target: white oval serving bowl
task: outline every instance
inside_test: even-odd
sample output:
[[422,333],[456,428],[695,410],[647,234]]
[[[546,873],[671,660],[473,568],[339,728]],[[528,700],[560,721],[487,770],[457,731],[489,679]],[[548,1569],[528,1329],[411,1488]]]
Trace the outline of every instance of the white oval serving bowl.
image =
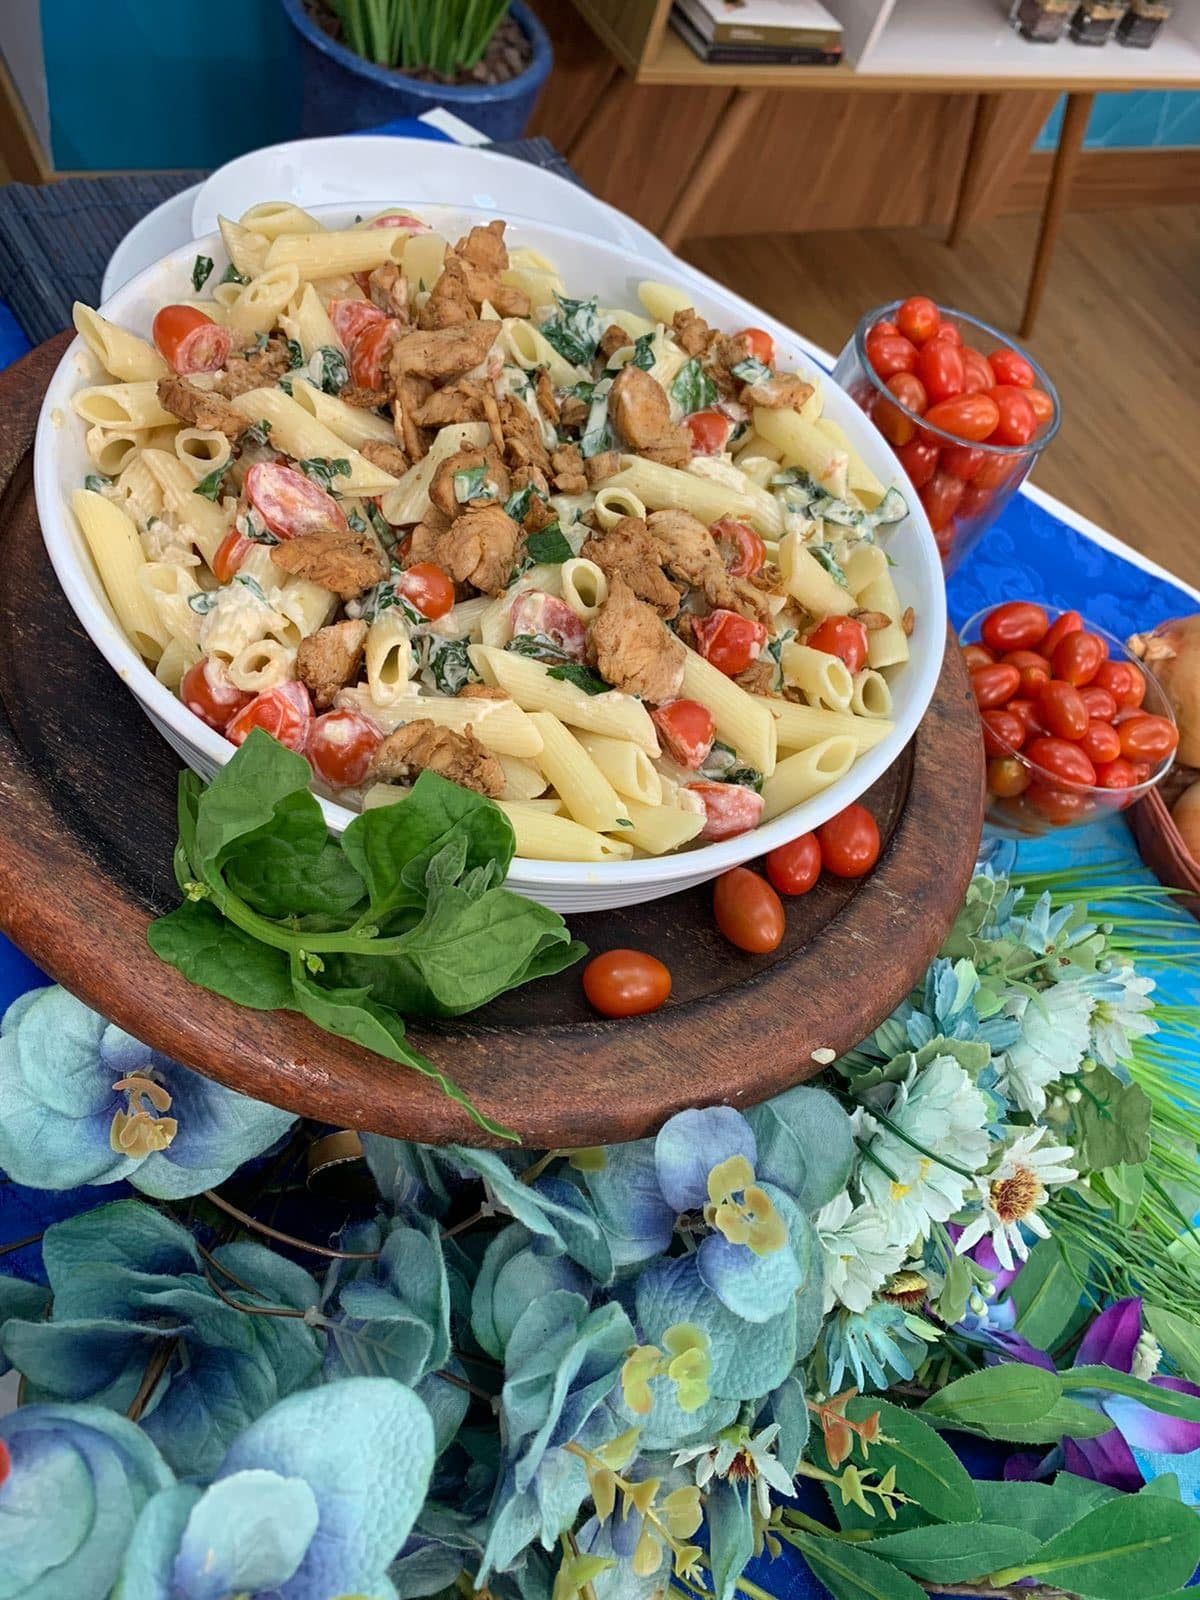
[[[892,532],[887,546],[901,603],[915,612],[912,659],[891,674],[895,725],[889,736],[863,755],[843,778],[805,803],[746,834],[663,857],[604,863],[570,863],[515,859],[507,879],[509,887],[563,912],[586,912],[634,904],[687,889],[815,828],[863,794],[896,759],[913,735],[930,701],[940,672],[945,642],[945,598],[940,562],[924,510],[909,491],[910,513]],[[76,390],[106,379],[82,340],[74,340],[52,378],[41,410],[35,445],[35,493],[44,541],[62,588],[82,626],[157,728],[186,764],[209,780],[231,757],[235,747],[193,715],[142,661],[116,622],[69,506],[69,497],[93,468],[84,445],[85,427],[70,405]],[[639,281],[665,278],[692,291],[696,311],[725,331],[755,325],[772,333],[781,367],[814,370],[795,333],[680,262],[671,268],[571,231],[523,221],[510,229],[510,243],[535,247],[553,260],[574,295],[598,293],[603,304],[635,308]],[[182,246],[129,281],[101,309],[109,319],[148,338],[154,314],[163,304],[194,297],[190,276],[196,253],[211,255],[220,269],[227,258],[219,234]],[[901,467],[887,444],[857,405],[824,374],[824,415],[839,423],[871,469],[885,482],[904,482]],[[420,214],[452,239],[493,214],[457,207],[425,205]],[[356,813],[323,798],[319,801],[330,828],[340,833]],[[320,219],[334,225],[353,220],[353,207],[320,207]]]

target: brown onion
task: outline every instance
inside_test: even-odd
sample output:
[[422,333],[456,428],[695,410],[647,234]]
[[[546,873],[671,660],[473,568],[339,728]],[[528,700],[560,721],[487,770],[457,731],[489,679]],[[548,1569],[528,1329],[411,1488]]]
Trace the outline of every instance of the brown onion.
[[1139,658],[1160,684],[1174,711],[1180,736],[1177,759],[1183,765],[1200,767],[1200,613],[1163,622],[1150,632],[1132,636],[1128,641],[1129,650]]
[[1190,785],[1177,800],[1171,812],[1172,818],[1188,852],[1196,863],[1200,863],[1200,779]]

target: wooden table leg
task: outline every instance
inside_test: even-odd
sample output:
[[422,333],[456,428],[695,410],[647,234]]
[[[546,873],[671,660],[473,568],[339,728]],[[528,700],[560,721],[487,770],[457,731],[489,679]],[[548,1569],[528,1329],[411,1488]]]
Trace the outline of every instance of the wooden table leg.
[[729,157],[734,153],[762,104],[764,90],[739,90],[732,94],[719,115],[681,187],[672,207],[660,229],[660,237],[670,250],[676,249],[703,208]]
[[953,220],[947,239],[948,246],[954,250],[960,244],[965,227],[972,220],[982,183],[990,135],[998,117],[1003,101],[1003,95],[994,93],[978,95],[968,151],[960,181]]
[[1054,248],[1063,212],[1066,206],[1094,99],[1094,93],[1072,93],[1067,96],[1064,117],[1054,161],[1051,181],[1044,208],[1020,329],[1022,339],[1031,336],[1044,292]]

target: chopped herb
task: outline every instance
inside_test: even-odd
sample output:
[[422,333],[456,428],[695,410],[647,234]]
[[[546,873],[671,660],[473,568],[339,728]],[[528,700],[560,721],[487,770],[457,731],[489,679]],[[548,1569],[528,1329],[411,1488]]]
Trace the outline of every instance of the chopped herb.
[[352,531],[361,534],[366,534],[368,525],[357,509],[351,509],[347,515],[347,522],[349,527]]
[[634,343],[634,354],[630,359],[629,364],[648,371],[655,365],[654,343],[656,336],[652,333],[645,333],[637,337]]
[[279,538],[257,519],[252,509],[248,509],[238,520],[238,531],[249,541],[266,546],[274,546],[279,544]]
[[297,464],[301,472],[312,481],[328,492],[334,492],[332,481],[334,477],[349,477],[351,473],[351,464],[347,458],[329,458],[317,457],[301,459]]
[[373,529],[389,551],[393,548],[396,542],[396,533],[376,503],[372,500],[367,502],[367,515]]
[[250,282],[249,276],[241,274],[231,262],[226,268],[220,280],[220,284],[235,283],[244,286]]
[[535,564],[559,564],[572,558],[573,550],[556,522],[530,535],[526,539],[526,551]]
[[771,378],[771,368],[752,355],[733,365],[730,369],[732,375],[740,381],[746,384],[756,384]]
[[260,352],[266,350],[269,342],[268,335],[264,332],[259,332],[255,337],[255,349]]
[[549,669],[547,676],[557,681],[562,681],[570,683],[587,694],[592,696],[610,692],[610,686],[592,669],[576,663],[566,663]]
[[714,740],[709,753],[700,769],[702,776],[711,781],[725,781],[729,772],[736,768],[738,759],[736,752],[732,747],[719,740]]
[[214,263],[212,258],[198,253],[194,261],[191,277],[194,290],[199,293],[213,271]]
[[580,439],[580,453],[585,458],[589,458],[611,447],[612,437],[607,415],[608,397],[614,380],[605,378],[593,386],[590,398],[590,411]]
[[302,347],[298,340],[288,338],[286,342],[286,348],[289,360],[289,369],[294,370],[305,365],[305,359]]
[[266,596],[260,584],[253,576],[246,574],[236,574],[233,581],[247,588],[261,604],[268,605]]
[[632,827],[633,825],[632,820],[627,818],[617,818],[617,826],[624,827]]
[[848,590],[849,586],[846,576],[839,563],[833,554],[832,548],[827,543],[814,543],[806,546],[807,549],[839,586]]
[[240,441],[242,445],[255,445],[262,446],[267,444],[272,425],[270,421],[264,418],[260,420],[243,434]]
[[290,397],[293,397],[293,385],[290,379],[286,375],[278,380],[278,387]]
[[468,639],[448,639],[436,634],[425,634],[418,643],[423,676],[427,678],[427,686],[454,697],[465,684],[480,680],[468,656]]
[[560,311],[541,326],[542,334],[559,354],[574,365],[587,366],[593,359],[603,331],[598,314],[598,296],[593,296],[585,300],[573,300],[563,296],[555,295]]
[[85,475],[84,488],[92,492],[102,493],[110,487],[112,482],[110,478],[93,473]]
[[220,492],[222,481],[232,462],[228,459],[198,481],[194,487],[193,492],[213,502],[217,501]]
[[351,381],[346,361],[340,351],[330,346],[322,346],[314,352],[308,363],[308,376],[325,393],[335,396]]
[[702,366],[698,358],[692,357],[681,367],[671,386],[670,395],[679,405],[686,416],[712,405],[717,398],[717,388]]
[[194,613],[203,616],[211,612],[218,602],[219,596],[213,591],[199,590],[189,596],[187,602],[189,607]]
[[531,481],[522,489],[511,494],[505,503],[504,508],[506,514],[517,523],[522,523],[527,514],[532,500],[535,496],[544,503],[548,503],[548,498]]
[[777,691],[783,688],[783,675],[781,661],[783,648],[796,637],[796,629],[787,628],[781,633],[768,640],[763,652],[773,663],[773,671],[771,688]]
[[732,770],[727,774],[724,781],[750,788],[755,792],[761,794],[763,786],[763,774],[756,769],[745,767],[740,767]]
[[514,635],[504,647],[509,652],[544,662],[563,665],[572,663],[575,659],[548,635],[523,633]]
[[461,505],[477,499],[494,499],[498,497],[494,484],[486,483],[487,466],[482,465],[457,471],[453,474],[452,481],[456,501]]

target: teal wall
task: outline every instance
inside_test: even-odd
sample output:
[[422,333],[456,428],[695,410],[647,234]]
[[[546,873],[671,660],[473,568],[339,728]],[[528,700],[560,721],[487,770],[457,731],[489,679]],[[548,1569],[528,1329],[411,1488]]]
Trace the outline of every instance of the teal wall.
[[[1121,94],[1102,93],[1097,96],[1089,122],[1085,143],[1087,148],[1159,148],[1200,146],[1200,91],[1135,91]],[[1062,115],[1061,100],[1036,141],[1036,149],[1051,149],[1056,146]]]

